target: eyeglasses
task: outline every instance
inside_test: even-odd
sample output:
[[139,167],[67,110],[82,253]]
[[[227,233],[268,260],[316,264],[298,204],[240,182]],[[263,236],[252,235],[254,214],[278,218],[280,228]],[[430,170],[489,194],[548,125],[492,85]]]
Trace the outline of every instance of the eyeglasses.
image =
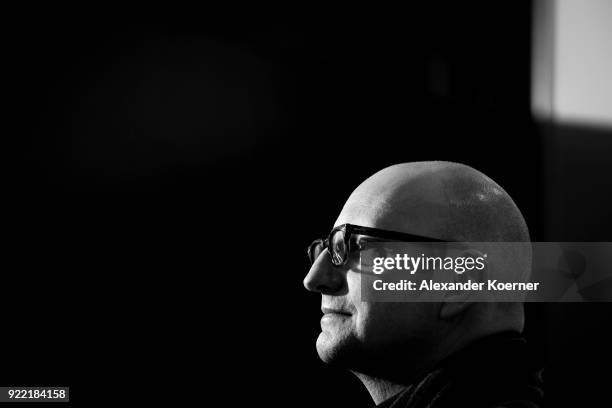
[[349,254],[354,251],[362,249],[360,245],[355,240],[350,238],[355,234],[358,234],[386,240],[409,242],[448,242],[443,240],[416,235],[381,229],[367,227],[350,224],[344,224],[334,227],[326,239],[318,239],[312,242],[307,250],[309,259],[312,265],[324,249],[328,249],[328,254],[333,265],[338,267],[346,264]]

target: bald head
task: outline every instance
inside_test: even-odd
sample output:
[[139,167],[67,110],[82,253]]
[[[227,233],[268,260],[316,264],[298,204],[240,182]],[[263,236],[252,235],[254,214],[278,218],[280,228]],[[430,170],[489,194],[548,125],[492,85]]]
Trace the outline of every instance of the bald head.
[[349,218],[354,223],[364,222],[375,223],[377,227],[402,231],[452,241],[492,241],[525,242],[529,241],[529,233],[522,215],[509,195],[495,182],[480,172],[468,166],[452,162],[431,161],[398,164],[381,170],[364,181],[350,196],[335,225],[346,223]]
[[[303,284],[307,289],[321,294],[321,307],[324,314],[316,348],[322,360],[348,368],[363,380],[377,403],[391,392],[387,384],[407,384],[445,358],[481,337],[508,330],[522,331],[524,316],[521,302],[501,302],[496,294],[491,298],[475,297],[470,290],[443,290],[431,301],[424,301],[420,289],[401,291],[399,301],[376,301],[378,276],[368,269],[369,262],[361,263],[361,255],[371,247],[360,244],[362,238],[357,233],[352,242],[349,234],[337,245],[332,242],[315,258]],[[476,271],[471,270],[455,274],[441,270],[437,277],[459,281],[473,274],[478,282],[484,276],[490,279],[520,275],[523,282],[530,270],[531,256],[527,226],[518,208],[508,194],[490,178],[470,167],[455,163],[435,161],[398,164],[381,170],[364,181],[350,196],[334,225],[349,224],[428,237],[460,244],[442,244],[444,252],[458,249],[460,257],[477,252],[485,257],[492,252],[481,253],[482,243],[487,251],[491,247],[509,247],[511,251],[524,245],[500,245],[493,242],[525,242],[526,253],[495,253],[487,258],[486,266]],[[349,250],[344,264],[332,263],[331,255],[344,248]],[[409,280],[417,282],[435,277],[437,272],[425,270]],[[407,250],[415,250],[422,243],[406,242]],[[391,275],[390,281],[404,275]],[[384,386],[373,386],[383,380]]]
[[[439,302],[422,302],[419,293],[405,292],[406,301],[390,302],[362,301],[377,290],[371,283],[378,278],[363,269],[356,255],[340,266],[331,263],[329,247],[315,259],[304,281],[306,289],[321,294],[321,305],[324,315],[321,321],[321,332],[317,340],[317,351],[324,361],[346,367],[355,372],[379,378],[395,378],[415,375],[478,338],[494,333],[510,330],[521,331],[523,326],[522,303],[506,303],[473,299],[468,291],[443,291]],[[483,243],[492,242],[529,242],[529,234],[523,217],[511,198],[497,183],[478,171],[461,164],[435,161],[398,164],[381,170],[367,179],[350,195],[335,224],[351,224],[451,241]],[[529,273],[530,265],[530,245],[527,256],[504,255],[488,257],[484,274],[500,273],[504,276]],[[466,271],[460,278],[457,274],[446,275],[458,279],[470,274]],[[402,355],[402,364],[397,364],[397,355]]]

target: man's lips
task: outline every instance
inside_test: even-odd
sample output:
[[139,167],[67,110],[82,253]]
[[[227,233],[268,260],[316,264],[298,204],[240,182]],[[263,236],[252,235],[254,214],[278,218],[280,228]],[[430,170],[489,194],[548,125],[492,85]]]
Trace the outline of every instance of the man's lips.
[[330,308],[324,307],[322,307],[321,310],[324,315],[336,315],[351,316],[351,313],[349,313],[343,310]]

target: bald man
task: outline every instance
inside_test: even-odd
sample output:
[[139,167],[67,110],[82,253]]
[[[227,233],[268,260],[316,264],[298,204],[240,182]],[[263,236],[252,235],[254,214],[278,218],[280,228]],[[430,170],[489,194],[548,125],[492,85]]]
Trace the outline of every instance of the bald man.
[[[459,301],[419,302],[386,302],[364,301],[361,282],[363,272],[359,263],[360,239],[370,237],[394,240],[434,242],[439,241],[468,242],[530,242],[529,233],[522,215],[508,194],[490,178],[468,166],[446,162],[413,162],[385,168],[364,181],[349,197],[327,239],[314,241],[309,250],[312,266],[303,282],[307,289],[321,294],[321,330],[316,343],[318,354],[324,362],[347,368],[360,379],[378,407],[539,407],[542,399],[540,372],[521,334],[524,324],[523,304],[517,302],[470,302],[468,297]],[[529,274],[530,258],[526,257],[505,266],[518,276]],[[447,296],[458,296],[454,291]]]

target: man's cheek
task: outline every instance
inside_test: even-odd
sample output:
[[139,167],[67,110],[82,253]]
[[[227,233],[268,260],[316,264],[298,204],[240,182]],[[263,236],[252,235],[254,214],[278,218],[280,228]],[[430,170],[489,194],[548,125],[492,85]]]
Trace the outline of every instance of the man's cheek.
[[358,302],[362,300],[361,294],[362,278],[361,274],[350,270],[346,273],[346,278],[348,290],[347,296],[354,301],[352,302]]
[[376,319],[373,319],[371,308],[370,309],[371,303],[369,302],[361,302],[358,307],[357,311],[353,316],[353,320],[355,336],[361,340],[361,341],[365,341],[374,334],[378,331]]

